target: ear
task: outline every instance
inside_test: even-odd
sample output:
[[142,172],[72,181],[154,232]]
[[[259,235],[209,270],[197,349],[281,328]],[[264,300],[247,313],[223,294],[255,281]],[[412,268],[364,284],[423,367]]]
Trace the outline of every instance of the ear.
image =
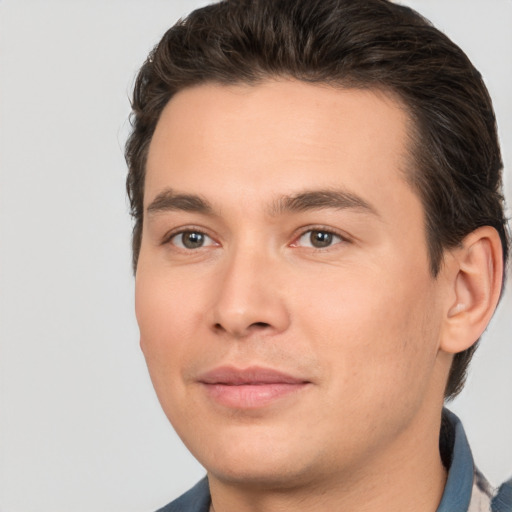
[[445,261],[446,266],[443,271],[444,277],[448,286],[448,292],[444,312],[444,319],[441,337],[440,349],[448,353],[453,354],[464,351],[475,343],[481,336],[488,324],[498,303],[501,291],[503,270],[503,264],[501,240],[497,231],[488,225],[471,232],[463,241],[461,246],[449,252]]

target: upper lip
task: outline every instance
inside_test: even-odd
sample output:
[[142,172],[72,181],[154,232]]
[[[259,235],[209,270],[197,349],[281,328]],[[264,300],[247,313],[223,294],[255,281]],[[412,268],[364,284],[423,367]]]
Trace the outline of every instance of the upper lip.
[[206,372],[199,376],[198,381],[202,383],[209,384],[240,385],[285,384],[301,384],[309,382],[305,379],[293,376],[284,372],[269,368],[255,366],[244,368],[239,368],[228,366],[222,366]]

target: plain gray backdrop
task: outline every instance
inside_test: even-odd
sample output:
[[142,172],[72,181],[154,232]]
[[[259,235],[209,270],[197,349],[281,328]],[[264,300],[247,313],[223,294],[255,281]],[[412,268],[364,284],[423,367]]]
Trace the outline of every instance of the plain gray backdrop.
[[[204,472],[183,447],[158,406],[138,345],[138,332],[133,313],[133,281],[130,265],[130,222],[124,188],[125,166],[122,152],[128,129],[129,97],[136,71],[165,30],[188,11],[207,2],[187,0],[0,0],[0,453],[0,510],[7,512],[151,512],[191,486]],[[512,474],[512,296],[510,288],[475,358],[465,391],[450,407],[463,418],[478,465],[494,484]],[[506,169],[506,194],[512,204],[512,0],[413,0],[403,2],[417,8],[464,49],[483,74],[495,102]]]

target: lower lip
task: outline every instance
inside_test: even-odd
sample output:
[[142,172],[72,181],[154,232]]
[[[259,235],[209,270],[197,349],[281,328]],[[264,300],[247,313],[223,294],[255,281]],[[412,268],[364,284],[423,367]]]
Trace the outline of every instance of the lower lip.
[[291,395],[303,389],[307,386],[307,382],[294,384],[286,383],[250,384],[236,385],[214,384],[204,384],[208,394],[212,399],[218,403],[227,407],[239,409],[254,409],[266,406],[283,398]]

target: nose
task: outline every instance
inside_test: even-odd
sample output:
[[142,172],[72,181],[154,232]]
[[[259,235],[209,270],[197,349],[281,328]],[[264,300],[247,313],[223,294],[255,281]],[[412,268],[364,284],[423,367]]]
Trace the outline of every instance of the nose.
[[213,329],[218,332],[226,334],[238,339],[246,338],[255,333],[268,335],[283,332],[288,328],[290,317],[285,298],[286,291],[282,284],[282,275],[278,258],[252,248],[236,250],[224,263],[224,267],[218,276],[218,291],[215,297],[212,310],[213,314]]

